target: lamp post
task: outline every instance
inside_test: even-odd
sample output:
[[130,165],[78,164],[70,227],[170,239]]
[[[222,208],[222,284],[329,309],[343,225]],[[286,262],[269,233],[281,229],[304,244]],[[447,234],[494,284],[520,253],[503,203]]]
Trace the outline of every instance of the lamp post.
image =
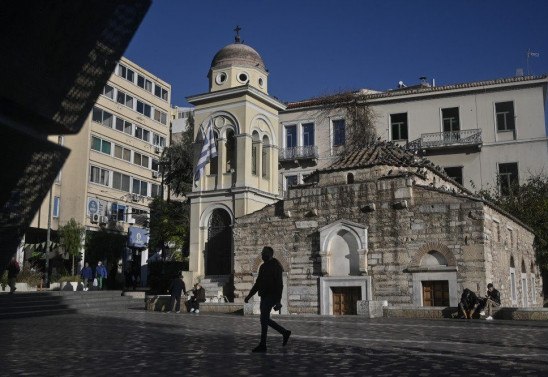
[[51,240],[51,233],[52,199],[52,189],[50,189],[49,194],[48,213],[47,234],[46,241],[45,264],[45,288],[49,287],[49,257],[48,252],[50,248]]

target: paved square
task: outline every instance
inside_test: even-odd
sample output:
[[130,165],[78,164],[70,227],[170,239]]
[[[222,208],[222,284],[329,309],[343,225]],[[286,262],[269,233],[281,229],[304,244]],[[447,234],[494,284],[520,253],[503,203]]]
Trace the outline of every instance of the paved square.
[[363,319],[356,317],[304,317],[288,316],[275,318],[294,332],[288,345],[282,348],[282,337],[273,331],[269,333],[268,354],[253,354],[249,351],[259,342],[259,318],[203,313],[197,315],[148,312],[139,309],[0,320],[2,347],[0,354],[0,373],[4,376],[26,375],[43,376],[82,376],[115,375],[141,376],[170,375],[215,376],[367,376],[548,376],[548,323],[541,322],[440,320]]

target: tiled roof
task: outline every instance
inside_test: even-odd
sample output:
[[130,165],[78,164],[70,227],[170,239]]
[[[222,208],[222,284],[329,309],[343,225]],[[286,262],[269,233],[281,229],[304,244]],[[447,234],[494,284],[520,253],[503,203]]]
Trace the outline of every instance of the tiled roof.
[[[393,90],[388,91],[362,95],[362,99],[366,100],[371,99],[388,98],[427,93],[434,93],[462,89],[471,89],[479,87],[492,86],[504,84],[520,83],[524,82],[547,79],[548,75],[538,75],[536,76],[527,76],[504,78],[498,79],[455,84],[431,87],[427,86],[421,86],[409,88]],[[339,98],[340,95],[336,95],[332,96],[319,97],[301,101],[287,103],[287,110],[309,107],[311,107],[333,102],[334,99]]]

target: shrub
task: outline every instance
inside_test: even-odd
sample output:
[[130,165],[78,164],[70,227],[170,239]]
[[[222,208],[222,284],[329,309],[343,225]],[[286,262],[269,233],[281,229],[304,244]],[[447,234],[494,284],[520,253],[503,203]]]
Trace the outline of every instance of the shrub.
[[74,275],[67,275],[59,277],[58,282],[81,282],[81,280],[80,276]]
[[42,282],[42,273],[39,272],[31,268],[25,266],[21,271],[17,277],[17,282],[21,282],[26,283],[30,286],[37,287],[38,285],[39,287]]

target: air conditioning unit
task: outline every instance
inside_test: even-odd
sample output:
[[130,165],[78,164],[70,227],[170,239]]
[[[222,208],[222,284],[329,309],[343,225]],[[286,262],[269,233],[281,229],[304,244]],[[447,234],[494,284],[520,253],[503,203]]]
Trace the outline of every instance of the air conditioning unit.
[[114,215],[110,215],[110,221],[112,222],[116,222],[118,219],[118,217],[115,213]]
[[108,223],[109,218],[107,217],[109,216],[100,216],[99,222],[102,224],[104,224]]
[[155,178],[159,178],[160,176],[159,172],[155,171],[152,172],[152,177]]
[[131,200],[135,202],[139,201],[139,195],[136,194],[132,194],[131,196]]
[[97,213],[90,215],[90,219],[92,223],[96,223],[99,222],[100,217],[99,214],[95,214]]
[[155,148],[155,153],[159,153],[157,154],[161,153],[161,147],[157,146]]

